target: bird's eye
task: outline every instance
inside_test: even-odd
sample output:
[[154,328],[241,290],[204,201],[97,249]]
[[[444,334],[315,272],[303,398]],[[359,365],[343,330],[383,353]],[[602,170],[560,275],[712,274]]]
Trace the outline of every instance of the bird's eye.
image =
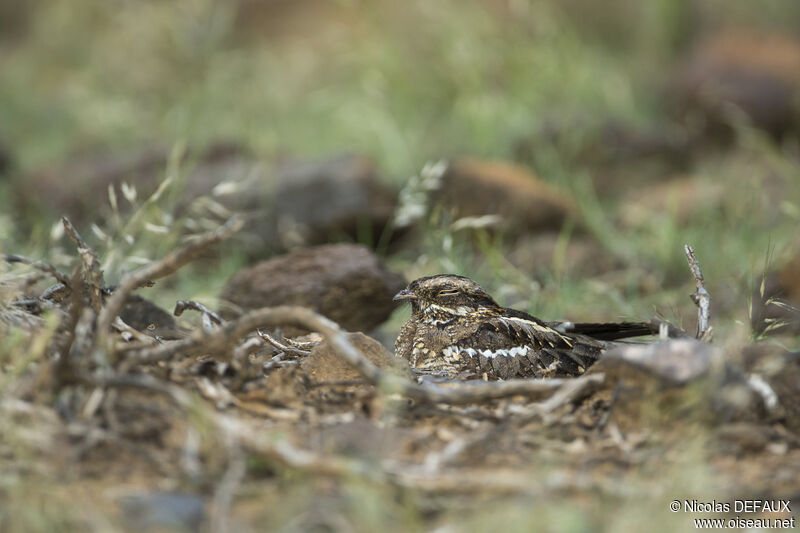
[[457,294],[459,291],[456,289],[443,289],[438,292],[438,296],[448,296]]

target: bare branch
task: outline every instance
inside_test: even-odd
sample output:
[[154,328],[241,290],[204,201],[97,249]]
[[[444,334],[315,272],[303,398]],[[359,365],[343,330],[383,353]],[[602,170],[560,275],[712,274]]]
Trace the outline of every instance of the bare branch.
[[66,286],[73,287],[69,295],[70,299],[68,315],[62,325],[65,334],[53,344],[53,350],[60,355],[56,365],[56,375],[63,382],[69,381],[75,373],[72,351],[76,337],[80,332],[78,327],[85,308],[85,300],[83,296],[84,284],[80,271],[77,267],[73,277]]
[[589,395],[598,389],[605,382],[605,376],[601,373],[595,373],[582,376],[571,380],[567,380],[559,389],[546,400],[538,404],[542,413],[549,413],[563,405],[573,403]]
[[90,299],[93,308],[96,313],[100,312],[102,305],[102,295],[104,283],[103,274],[99,267],[100,263],[96,254],[90,246],[85,242],[76,229],[67,217],[62,217],[62,223],[70,239],[76,244],[83,263],[84,279],[88,286]]
[[70,282],[70,278],[68,275],[61,272],[55,267],[52,264],[32,259],[22,256],[14,254],[3,254],[2,257],[5,262],[10,263],[17,263],[29,265],[33,268],[49,274],[60,283],[68,287]]
[[710,295],[705,288],[703,274],[699,262],[696,257],[693,247],[685,244],[684,249],[689,267],[696,284],[696,291],[690,296],[698,308],[698,321],[696,338],[700,340],[706,341],[710,340],[712,333],[712,329],[709,323],[710,303]]
[[301,349],[287,344],[282,343],[267,333],[260,330],[257,332],[262,339],[274,347],[279,350],[287,353],[291,353],[303,357],[308,357],[311,353],[310,351]]
[[201,303],[189,300],[177,300],[173,314],[176,316],[181,316],[185,310],[189,309],[198,311],[209,317],[210,320],[218,325],[222,325],[223,321],[219,315],[202,304]]
[[100,313],[98,319],[96,347],[106,350],[110,354],[113,350],[113,346],[108,339],[110,325],[119,312],[130,293],[149,282],[169,275],[197,257],[203,250],[224,240],[242,227],[243,223],[238,217],[233,217],[215,230],[193,239],[166,255],[160,260],[139,269],[126,276],[113,293]]
[[118,316],[112,324],[114,328],[121,332],[126,339],[124,340],[130,340],[134,339],[143,344],[148,345],[153,345],[158,344],[158,340],[152,337],[140,332],[126,323]]

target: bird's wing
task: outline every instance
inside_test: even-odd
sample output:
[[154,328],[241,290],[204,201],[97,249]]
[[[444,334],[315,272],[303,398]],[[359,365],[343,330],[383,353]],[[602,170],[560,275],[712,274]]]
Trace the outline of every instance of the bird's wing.
[[505,308],[501,314],[485,320],[478,329],[459,342],[459,346],[451,349],[451,353],[445,353],[446,357],[456,352],[469,355],[473,363],[474,369],[501,378],[513,377],[518,375],[544,377],[571,375],[579,375],[598,358],[606,343],[579,335],[563,334],[536,318],[521,312]]
[[504,309],[500,315],[488,321],[489,325],[506,332],[516,341],[543,348],[554,348],[558,347],[571,348],[573,344],[571,336],[560,332],[537,318],[517,310],[509,309]]

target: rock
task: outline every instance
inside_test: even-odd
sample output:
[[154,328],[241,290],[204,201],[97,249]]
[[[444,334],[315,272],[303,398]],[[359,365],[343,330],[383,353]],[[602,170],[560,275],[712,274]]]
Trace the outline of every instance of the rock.
[[15,305],[11,302],[6,302],[0,301],[0,335],[4,336],[14,331],[23,331],[27,333],[33,332],[45,325],[45,321],[39,316],[35,315],[20,307]]
[[600,125],[598,136],[585,150],[582,160],[589,164],[624,165],[647,160],[651,162],[655,160],[670,168],[686,168],[691,160],[691,143],[682,130],[673,126],[660,124],[656,127],[645,128],[623,121],[614,119],[605,121]]
[[622,223],[628,227],[640,227],[655,219],[654,215],[663,214],[674,218],[678,224],[687,224],[697,217],[712,212],[716,213],[722,206],[725,190],[724,183],[707,181],[692,177],[677,177],[669,180],[631,189],[620,205],[620,216]]
[[800,436],[800,352],[790,352],[774,344],[765,342],[748,345],[742,351],[742,367],[750,382],[762,396],[770,420],[780,420],[792,431]]
[[[119,187],[124,182],[136,188],[138,202],[142,202],[153,193],[164,178],[171,151],[165,146],[150,146],[131,150],[91,152],[76,155],[65,162],[37,171],[24,180],[17,180],[11,190],[18,207],[25,215],[40,216],[42,212],[51,213],[54,218],[64,215],[79,227],[91,222],[99,222],[111,212],[108,193],[109,186],[115,187],[118,205],[123,214],[130,206]],[[202,151],[190,150],[184,158],[182,169],[188,172],[181,182],[184,186],[177,208],[183,210],[198,196],[208,195],[229,209],[239,211],[256,208],[267,204],[267,189],[263,187],[264,173],[259,162],[238,146],[225,143],[217,143]],[[232,192],[218,186],[221,182],[232,183],[238,182],[241,186]]]
[[182,531],[199,531],[206,514],[204,498],[189,494],[174,492],[152,492],[150,493],[137,493],[121,498],[120,505],[123,519],[127,526],[133,530]]
[[34,216],[43,212],[52,213],[52,217],[66,216],[75,224],[81,226],[88,220],[88,213],[96,213],[99,207],[109,208],[108,185],[118,185],[124,181],[137,187],[139,195],[154,191],[158,180],[166,165],[168,153],[165,147],[148,146],[140,148],[117,151],[90,151],[76,154],[64,161],[36,171],[26,179],[17,181],[12,192],[20,209]]
[[[301,362],[300,368],[313,383],[345,381],[355,381],[363,379],[360,373],[335,353],[329,342],[325,340],[314,348],[310,356]],[[380,368],[396,372],[405,372],[410,376],[410,370],[403,360],[396,357],[387,351],[385,347],[376,340],[369,337],[359,332],[348,334],[348,339],[367,359]]]
[[324,426],[316,431],[313,438],[316,445],[328,455],[344,455],[363,459],[380,460],[382,454],[400,450],[405,438],[409,437],[409,431],[402,428],[386,427],[364,417],[358,417],[353,420],[328,426]]
[[381,181],[375,163],[370,159],[360,155],[344,154],[308,164],[285,166],[276,171],[276,188],[273,206],[281,243],[285,246],[319,244],[344,237],[366,243],[374,244],[378,242],[394,212],[397,196],[397,192]]
[[[754,372],[756,359],[745,350],[742,359],[746,362],[743,367],[735,365],[731,354],[726,354],[720,349],[693,339],[674,339],[647,344],[635,344],[621,345],[605,354],[586,374],[602,373],[606,376],[605,387],[616,395],[612,416],[617,423],[631,427],[645,422],[670,425],[700,422],[713,425],[731,423],[763,424],[777,419],[780,415],[771,404],[771,388],[766,380],[774,378]],[[793,356],[787,353],[775,389],[781,391],[793,414],[800,411],[798,388],[795,384],[800,378],[800,366]]]
[[722,445],[726,454],[743,455],[749,453],[757,453],[763,451],[772,442],[779,440],[779,437],[773,429],[767,425],[742,422],[736,423],[725,424],[719,427],[715,433],[715,435]]
[[691,121],[701,121],[700,128],[712,134],[728,135],[731,124],[731,105],[743,112],[755,126],[779,138],[789,131],[796,131],[800,121],[800,105],[797,98],[800,93],[800,42],[788,36],[741,30],[727,30],[712,35],[701,41],[684,65],[679,69],[672,84],[674,103],[682,116]]
[[566,220],[577,217],[578,213],[572,199],[541,180],[525,168],[504,162],[491,162],[472,159],[463,159],[452,163],[442,177],[440,185],[434,196],[434,200],[454,212],[455,217],[477,217],[496,214],[503,217],[506,227],[514,233],[521,233],[560,228]]
[[[355,413],[365,414],[372,418],[378,418],[383,408],[383,401],[373,385],[369,384],[358,371],[341,358],[333,349],[326,339],[315,346],[307,357],[300,359],[299,364],[276,369],[268,374],[265,390],[269,403],[288,406],[313,405],[327,412],[346,412],[351,416]],[[378,341],[359,332],[347,333],[348,340],[369,360],[378,367],[395,374],[412,378],[411,372],[405,361],[394,356]]]
[[543,119],[542,124],[532,133],[518,139],[514,144],[515,160],[534,163],[542,149],[554,150],[569,168],[588,168],[598,196],[615,196],[617,192],[629,190],[632,183],[642,183],[642,176],[650,180],[663,178],[688,169],[694,159],[693,144],[683,126],[660,123],[656,126],[644,127],[619,119],[598,120],[592,117],[564,117],[560,115]]
[[172,315],[152,302],[137,295],[130,295],[127,299],[123,307],[120,312],[120,318],[127,324],[138,331],[154,336],[158,336],[167,339],[174,339],[180,337],[178,325]]
[[[672,387],[682,386],[707,376],[715,360],[719,362],[721,354],[708,344],[690,339],[678,339],[645,344],[621,345],[607,352],[588,372],[604,372],[607,380],[617,381],[628,380],[631,385],[641,384],[646,380],[656,380],[660,386]],[[631,380],[630,376],[638,376]]]
[[10,146],[5,143],[4,139],[0,138],[0,180],[4,179],[9,174],[14,170],[16,166],[14,157],[11,150]]
[[800,306],[800,253],[798,253],[783,266],[777,273],[777,282],[781,295],[790,301]]
[[344,329],[368,331],[378,326],[390,315],[394,308],[392,297],[406,285],[403,277],[389,270],[382,260],[363,246],[348,244],[331,244],[295,250],[284,255],[261,262],[238,273],[230,279],[221,294],[222,298],[243,309],[254,309],[267,306],[288,305],[299,305],[313,309],[340,324]]
[[765,274],[763,285],[756,286],[752,298],[751,326],[756,334],[790,334],[800,332],[800,252],[792,257],[780,268]]
[[41,6],[33,3],[13,4],[8,4],[4,2],[0,2],[0,43],[9,46],[18,46],[20,43],[27,42],[32,38],[30,31],[39,13]]
[[190,202],[202,196],[208,196],[229,210],[248,215],[248,220],[257,217],[264,219],[265,208],[269,203],[272,192],[265,165],[248,151],[233,145],[220,144],[213,146],[199,156],[200,160],[194,165],[189,167],[181,200],[178,205],[179,212],[186,208]]
[[708,422],[714,419],[715,413],[709,398],[722,381],[719,369],[722,359],[721,352],[707,344],[691,339],[680,339],[644,344],[633,344],[621,345],[604,354],[599,361],[589,368],[587,374],[605,373],[605,388],[613,392],[611,403],[611,418],[623,431],[647,425],[668,427],[673,424]]
[[596,241],[590,238],[582,236],[575,236],[566,241],[566,247],[562,250],[561,236],[553,232],[521,237],[510,248],[506,258],[515,266],[525,272],[557,271],[561,275],[575,275],[583,277],[593,277],[624,266],[619,260]]

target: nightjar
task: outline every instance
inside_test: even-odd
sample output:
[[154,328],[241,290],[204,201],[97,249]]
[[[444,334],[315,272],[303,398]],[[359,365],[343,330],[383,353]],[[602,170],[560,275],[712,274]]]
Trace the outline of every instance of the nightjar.
[[597,360],[612,340],[658,333],[649,323],[626,322],[620,323],[591,323],[545,322],[524,312],[502,307],[477,283],[463,276],[443,274],[416,279],[394,297],[394,301],[407,300],[412,304],[411,316],[402,328],[395,344],[396,355],[405,359],[418,371],[452,379],[484,376],[504,379],[517,376],[547,377],[580,375]]

